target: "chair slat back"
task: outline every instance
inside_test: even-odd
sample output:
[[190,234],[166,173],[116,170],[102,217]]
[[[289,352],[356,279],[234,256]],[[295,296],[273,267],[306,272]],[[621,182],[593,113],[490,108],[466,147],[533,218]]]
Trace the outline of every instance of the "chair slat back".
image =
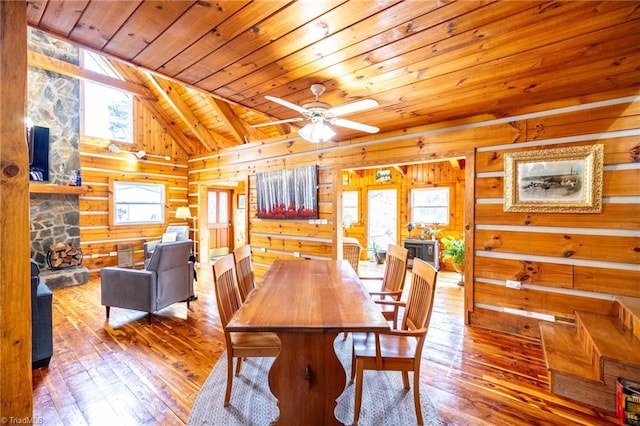
[[243,302],[251,291],[256,287],[255,278],[251,258],[251,248],[248,244],[238,248],[233,252],[237,276],[238,284],[241,300]]
[[348,261],[356,273],[358,273],[359,260],[360,260],[361,247],[358,243],[350,242],[343,242],[343,258]]
[[240,307],[242,303],[238,289],[237,279],[233,254],[229,254],[218,259],[213,265],[213,269],[214,283],[219,314],[224,330],[231,318]]
[[412,279],[408,297],[407,304],[403,318],[402,329],[409,330],[413,330],[423,328],[428,328],[432,311],[434,301],[437,272],[429,263],[418,258],[414,258],[412,270]]
[[385,270],[382,283],[382,291],[394,292],[402,290],[404,286],[406,276],[408,259],[408,250],[402,247],[395,245],[389,245],[387,250]]

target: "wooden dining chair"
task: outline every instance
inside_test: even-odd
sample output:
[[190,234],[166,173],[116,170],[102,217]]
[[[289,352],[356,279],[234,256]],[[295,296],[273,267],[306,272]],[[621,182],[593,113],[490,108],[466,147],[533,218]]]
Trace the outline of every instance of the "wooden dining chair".
[[356,273],[358,273],[359,264],[362,247],[356,238],[343,238],[343,258],[348,261],[353,268]]
[[251,291],[255,288],[256,284],[251,258],[251,249],[250,245],[246,244],[234,250],[233,253],[234,258],[241,301],[243,302]]
[[213,265],[214,284],[218,309],[225,337],[227,360],[227,384],[224,402],[224,406],[228,406],[231,394],[233,377],[233,358],[237,358],[235,376],[240,374],[243,357],[276,357],[280,350],[280,341],[276,333],[266,332],[249,333],[243,332],[229,332],[225,329],[229,321],[242,304],[238,288],[234,257],[232,253],[218,259]]
[[388,300],[384,303],[405,307],[401,328],[383,333],[353,333],[353,346],[351,376],[351,381],[356,383],[355,398],[354,424],[357,424],[361,406],[364,370],[381,370],[402,371],[404,389],[410,389],[408,372],[413,370],[413,392],[416,415],[418,424],[423,425],[419,389],[421,356],[428,329],[434,300],[437,272],[428,262],[415,258],[413,264],[411,285],[407,302]]
[[[361,276],[360,278],[368,289],[371,295],[377,303],[387,300],[399,301],[403,292],[406,277],[408,260],[408,250],[402,247],[395,245],[389,245],[387,250],[385,270],[382,277],[373,277]],[[393,321],[393,327],[397,328],[399,309],[397,305],[390,305],[381,303],[383,314],[388,321]],[[379,290],[371,289],[366,281],[375,280],[380,281],[380,285]]]

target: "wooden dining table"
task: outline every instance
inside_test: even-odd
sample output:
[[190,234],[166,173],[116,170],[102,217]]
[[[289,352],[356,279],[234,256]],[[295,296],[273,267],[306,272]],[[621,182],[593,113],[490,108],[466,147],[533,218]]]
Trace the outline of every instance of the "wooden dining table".
[[266,274],[262,283],[254,289],[227,325],[227,330],[233,332],[253,332],[268,331],[277,333],[281,341],[281,350],[271,366],[268,379],[271,391],[277,399],[280,413],[277,423],[283,425],[325,425],[340,424],[335,417],[336,400],[345,389],[346,373],[334,350],[334,342],[339,332],[376,332],[389,330],[389,325],[376,304],[361,283],[357,275],[346,260],[276,260]]

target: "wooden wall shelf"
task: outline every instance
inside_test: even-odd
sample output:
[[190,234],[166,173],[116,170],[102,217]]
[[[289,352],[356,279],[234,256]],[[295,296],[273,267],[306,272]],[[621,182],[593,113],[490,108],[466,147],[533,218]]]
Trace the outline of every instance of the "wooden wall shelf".
[[37,193],[60,194],[65,194],[78,195],[84,193],[84,190],[82,186],[68,186],[52,184],[30,183],[29,188],[29,193]]

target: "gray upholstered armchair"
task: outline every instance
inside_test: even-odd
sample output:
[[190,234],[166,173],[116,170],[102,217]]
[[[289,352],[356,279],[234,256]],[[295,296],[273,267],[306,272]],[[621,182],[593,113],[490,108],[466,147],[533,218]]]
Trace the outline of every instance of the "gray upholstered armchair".
[[152,313],[177,302],[186,301],[189,308],[189,299],[193,292],[193,263],[188,260],[192,244],[191,240],[166,243],[161,243],[157,245],[151,258],[144,270],[136,270],[114,267],[106,267],[101,270],[101,302],[106,308],[106,316],[109,320],[110,306],[149,312],[148,320],[150,325],[152,320]]
[[[185,225],[171,225],[166,228],[165,235],[175,233],[175,241],[183,241],[189,239],[189,226]],[[151,257],[156,247],[162,240],[157,240],[144,243],[144,260],[146,265]]]

